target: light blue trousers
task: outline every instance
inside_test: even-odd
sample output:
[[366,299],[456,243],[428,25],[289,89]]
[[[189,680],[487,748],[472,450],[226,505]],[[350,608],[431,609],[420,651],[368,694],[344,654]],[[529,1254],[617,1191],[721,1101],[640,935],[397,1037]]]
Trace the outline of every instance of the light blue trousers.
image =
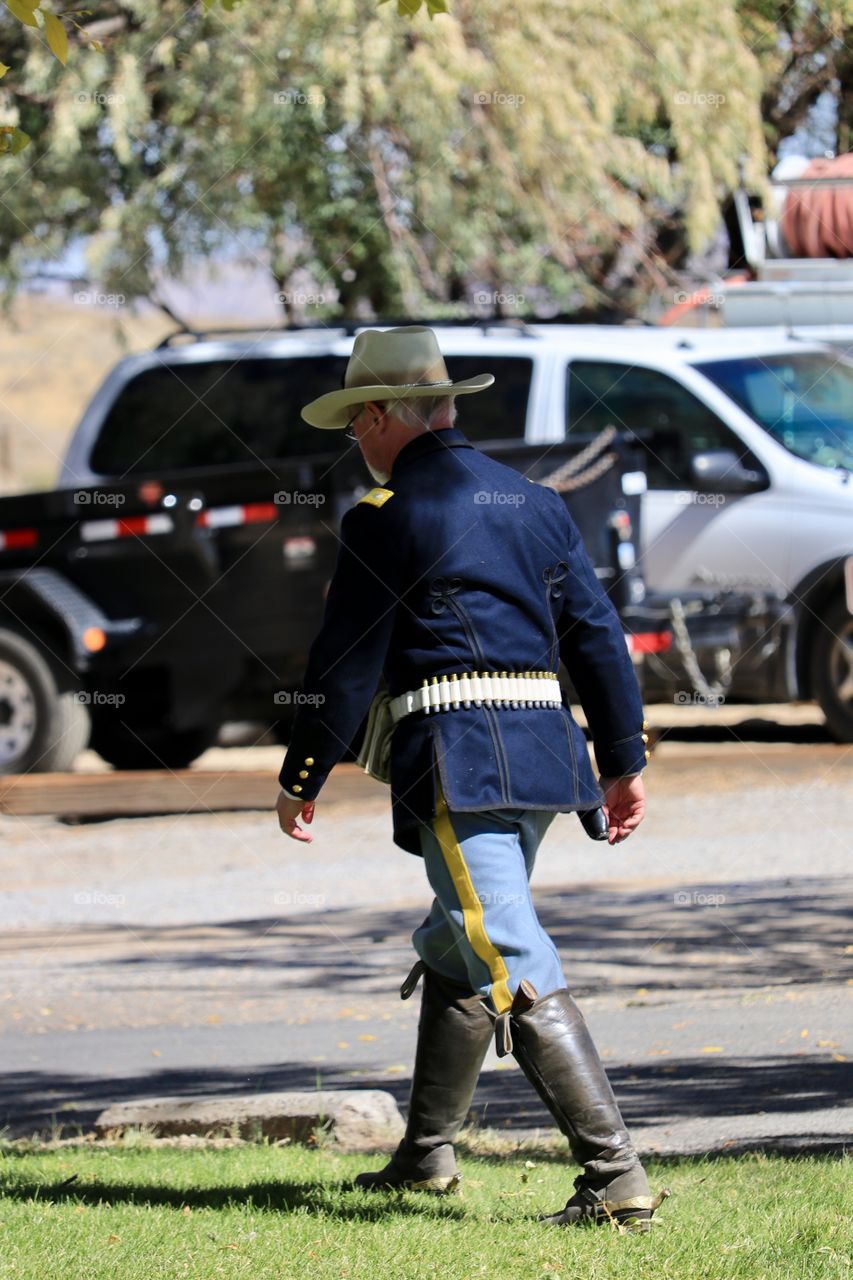
[[507,1010],[522,979],[527,979],[541,996],[567,985],[555,944],[540,924],[530,894],[529,881],[539,846],[556,813],[547,810],[497,809],[471,813],[449,810],[439,790],[437,812],[431,823],[421,825],[420,837],[427,877],[436,896],[428,916],[411,937],[416,952],[428,967],[488,998],[496,1014]]

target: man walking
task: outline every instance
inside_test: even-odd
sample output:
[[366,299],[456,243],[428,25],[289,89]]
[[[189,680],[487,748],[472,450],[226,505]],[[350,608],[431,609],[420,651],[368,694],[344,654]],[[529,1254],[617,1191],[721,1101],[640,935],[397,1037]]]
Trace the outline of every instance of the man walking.
[[[322,628],[310,650],[300,706],[279,778],[278,820],[286,835],[306,841],[317,794],[359,729],[384,672],[389,735],[368,729],[371,753],[387,757],[395,844],[422,858],[435,897],[428,916],[412,936],[418,960],[400,991],[406,999],[423,976],[422,1005],[406,1135],[386,1168],[355,1179],[365,1190],[413,1187],[446,1194],[460,1184],[452,1143],[464,1121],[492,1034],[500,1055],[512,1053],[567,1138],[581,1170],[565,1208],[545,1220],[557,1224],[611,1220],[646,1230],[666,1191],[653,1198],[582,1013],[569,993],[557,949],[537,919],[528,884],[538,847],[556,812],[605,808],[610,844],[627,839],[644,817],[643,769],[648,758],[640,694],[617,615],[602,590],[562,498],[477,450],[455,426],[455,399],[493,384],[492,374],[452,383],[432,329],[413,326],[358,335],[342,388],[306,405],[301,416],[317,429],[351,429],[377,485],[346,512]],[[601,781],[596,783],[583,735],[562,698],[557,674],[562,659],[590,724]]]

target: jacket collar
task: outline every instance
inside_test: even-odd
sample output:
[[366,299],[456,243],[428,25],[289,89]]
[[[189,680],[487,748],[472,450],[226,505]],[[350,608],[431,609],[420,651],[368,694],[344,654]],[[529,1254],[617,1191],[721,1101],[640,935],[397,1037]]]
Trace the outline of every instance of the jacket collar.
[[417,436],[403,447],[397,455],[392,465],[391,480],[400,468],[428,453],[449,448],[475,448],[459,428],[451,427],[435,431],[427,431]]

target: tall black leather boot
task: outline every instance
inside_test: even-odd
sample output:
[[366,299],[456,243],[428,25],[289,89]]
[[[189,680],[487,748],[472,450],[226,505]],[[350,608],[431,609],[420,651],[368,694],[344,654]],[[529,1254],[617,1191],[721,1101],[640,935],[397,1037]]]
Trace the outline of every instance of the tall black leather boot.
[[585,1170],[575,1180],[576,1191],[561,1212],[543,1219],[557,1226],[586,1220],[630,1223],[634,1230],[648,1230],[653,1212],[669,1192],[668,1188],[652,1199],[646,1175],[626,1128],[610,1084],[584,1018],[568,990],[563,987],[539,998],[531,984],[522,981],[510,1009],[496,1020],[498,1056],[511,1052],[568,1140],[573,1157]]
[[405,1187],[445,1194],[456,1190],[461,1182],[452,1144],[466,1117],[493,1030],[493,1022],[480,996],[473,994],[470,987],[453,983],[418,961],[401,987],[401,998],[408,998],[423,973],[424,981],[416,1051],[406,1132],[389,1164],[379,1172],[358,1174],[354,1185],[364,1189],[388,1189]]

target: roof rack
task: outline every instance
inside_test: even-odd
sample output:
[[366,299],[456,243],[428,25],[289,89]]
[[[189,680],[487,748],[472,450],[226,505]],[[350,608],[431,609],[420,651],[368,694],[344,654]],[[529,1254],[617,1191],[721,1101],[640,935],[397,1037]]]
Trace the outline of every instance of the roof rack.
[[263,332],[272,337],[298,333],[323,331],[331,335],[351,337],[361,330],[372,327],[393,327],[416,324],[439,328],[477,328],[485,334],[494,329],[514,330],[523,336],[534,337],[530,324],[567,323],[564,317],[545,320],[537,318],[496,317],[492,318],[466,317],[444,319],[397,317],[358,321],[344,320],[321,324],[299,324],[274,328],[261,325],[243,327],[202,328],[196,329],[184,325],[164,337],[157,345],[156,350],[170,347],[176,340],[186,338],[198,342],[220,337],[249,335]]

